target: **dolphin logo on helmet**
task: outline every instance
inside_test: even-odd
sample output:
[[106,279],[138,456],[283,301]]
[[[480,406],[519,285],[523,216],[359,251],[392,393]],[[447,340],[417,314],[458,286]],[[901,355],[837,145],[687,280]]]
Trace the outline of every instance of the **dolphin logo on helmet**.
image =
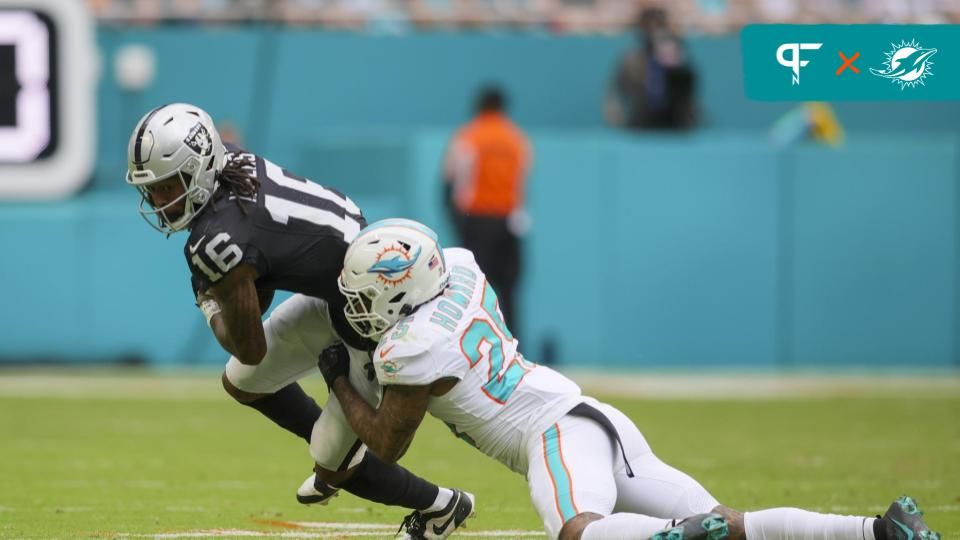
[[363,337],[377,338],[402,318],[412,313],[415,308],[442,293],[450,277],[435,231],[415,221],[402,219],[390,219],[376,222],[366,228],[351,242],[344,259],[344,267],[338,280],[339,289],[346,298],[344,313],[350,325]]

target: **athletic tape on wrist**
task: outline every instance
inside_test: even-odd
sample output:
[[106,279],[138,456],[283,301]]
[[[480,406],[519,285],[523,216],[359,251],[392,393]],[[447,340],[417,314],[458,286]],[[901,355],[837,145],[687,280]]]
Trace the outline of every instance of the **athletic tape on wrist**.
[[199,303],[199,307],[203,314],[208,325],[211,325],[211,321],[213,316],[221,312],[221,308],[216,300],[212,298],[208,298],[203,300]]

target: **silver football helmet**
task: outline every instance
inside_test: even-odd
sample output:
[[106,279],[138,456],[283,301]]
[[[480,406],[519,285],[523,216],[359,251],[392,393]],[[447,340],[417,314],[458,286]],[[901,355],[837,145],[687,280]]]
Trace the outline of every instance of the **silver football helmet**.
[[369,225],[352,241],[345,254],[344,267],[338,280],[339,289],[347,300],[344,310],[347,320],[356,332],[364,337],[376,339],[415,308],[439,295],[448,283],[449,271],[435,232],[419,222],[405,219],[385,219]]
[[[185,229],[210,200],[218,184],[218,175],[223,170],[226,151],[212,119],[205,111],[193,105],[177,103],[159,107],[146,114],[138,123],[131,136],[128,147],[128,170],[125,181],[139,190],[142,197],[139,207],[140,213],[149,224],[160,231],[169,234]],[[150,196],[151,186],[174,177],[180,178],[184,191],[183,195],[161,207],[155,207]],[[174,220],[168,219],[166,212],[185,199],[184,214]]]

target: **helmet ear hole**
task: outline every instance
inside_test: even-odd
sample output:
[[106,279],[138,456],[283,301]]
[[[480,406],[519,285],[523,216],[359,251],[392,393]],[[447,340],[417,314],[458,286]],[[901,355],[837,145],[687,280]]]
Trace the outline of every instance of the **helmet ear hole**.
[[210,196],[210,190],[203,188],[196,188],[195,193],[193,197],[194,202],[199,205],[202,205],[206,203]]

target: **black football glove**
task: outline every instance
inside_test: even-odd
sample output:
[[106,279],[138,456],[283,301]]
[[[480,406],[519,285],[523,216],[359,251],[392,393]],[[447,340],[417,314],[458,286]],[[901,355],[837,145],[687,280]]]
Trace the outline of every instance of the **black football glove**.
[[318,366],[328,387],[332,388],[334,381],[340,377],[347,377],[349,372],[350,357],[348,351],[343,343],[338,343],[323,350],[319,356],[318,362]]

